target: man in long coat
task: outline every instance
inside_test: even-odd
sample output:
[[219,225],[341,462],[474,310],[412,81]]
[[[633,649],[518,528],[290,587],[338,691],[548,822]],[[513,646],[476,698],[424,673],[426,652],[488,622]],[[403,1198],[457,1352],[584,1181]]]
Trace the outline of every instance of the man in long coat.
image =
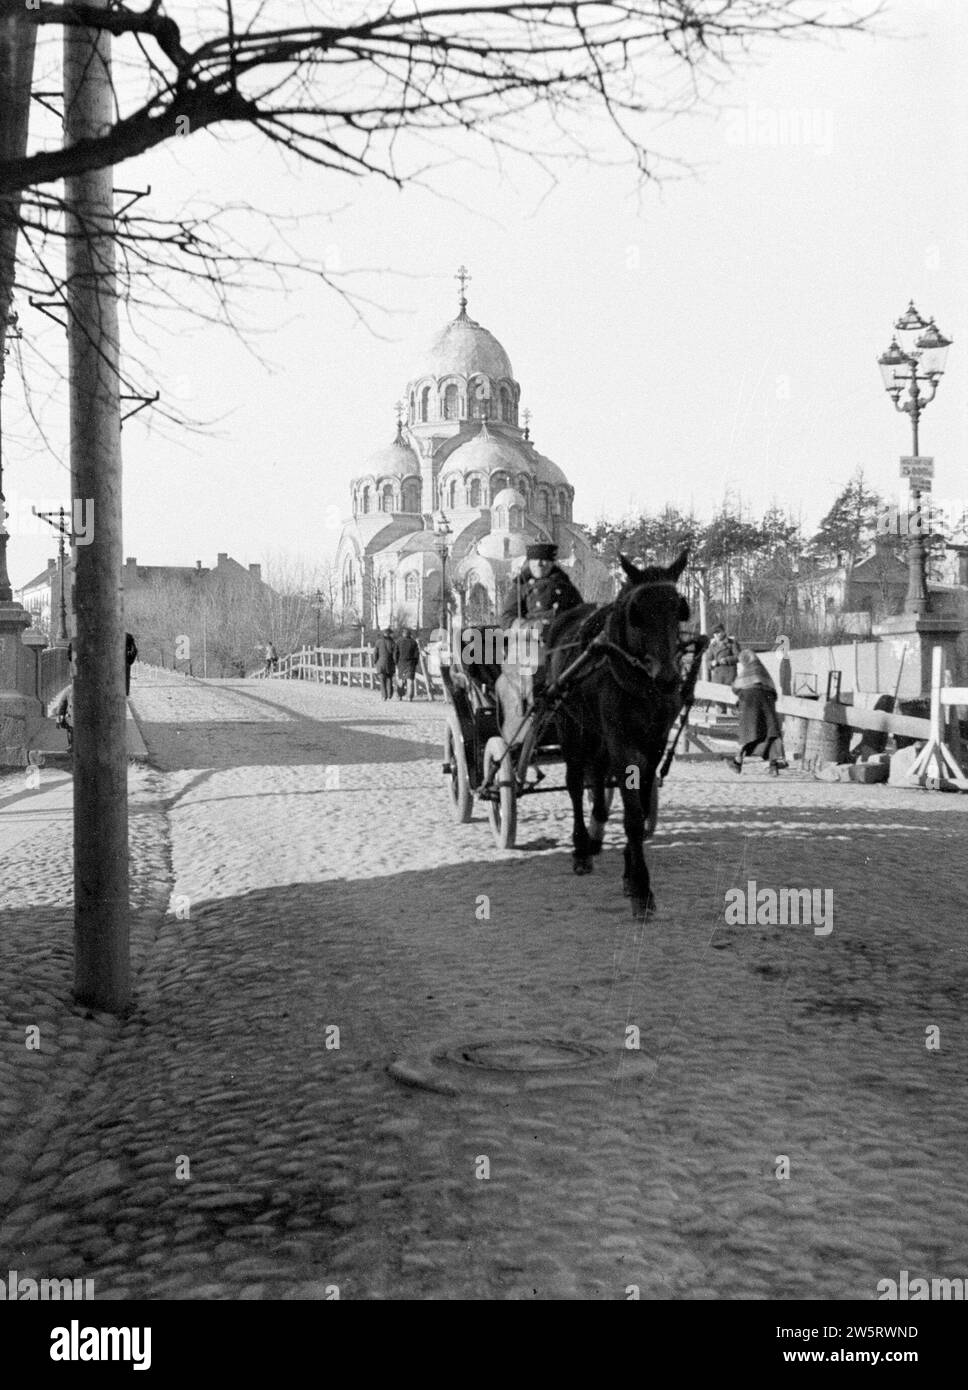
[[408,700],[413,701],[415,693],[415,676],[420,654],[419,646],[410,629],[405,627],[395,645],[395,653],[397,670],[398,694],[400,701],[404,699],[404,686],[408,687]]
[[380,679],[382,700],[392,699],[393,687],[393,680],[396,668],[396,646],[392,629],[388,627],[377,639],[373,651],[374,667]]

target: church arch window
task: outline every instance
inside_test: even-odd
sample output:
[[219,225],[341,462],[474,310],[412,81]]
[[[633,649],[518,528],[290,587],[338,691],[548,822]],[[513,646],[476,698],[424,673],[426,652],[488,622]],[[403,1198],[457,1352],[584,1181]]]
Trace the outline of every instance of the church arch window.
[[409,399],[409,423],[412,424],[416,423],[416,397],[415,392],[411,391]]
[[418,601],[420,592],[419,579],[416,573],[410,572],[405,576],[404,587],[405,601],[409,603],[414,603]]
[[459,389],[456,383],[451,382],[444,388],[443,399],[443,419],[453,421],[460,419],[460,410]]
[[482,505],[482,485],[480,477],[475,477],[471,479],[469,486],[469,504],[471,507],[478,508]]
[[420,417],[422,422],[427,422],[430,418],[430,401],[431,389],[429,385],[423,388],[420,399],[421,403],[421,408]]
[[508,423],[513,423],[513,405],[510,393],[507,387],[502,386],[500,390],[500,417],[503,422]]
[[484,377],[472,377],[468,384],[469,415],[474,420],[487,420],[490,416],[490,381]]
[[412,513],[419,513],[421,509],[421,485],[418,479],[408,479],[402,485],[402,511]]
[[509,508],[509,530],[522,530],[524,522],[522,510],[519,506],[514,505]]
[[492,502],[501,491],[509,486],[509,482],[508,475],[503,472],[497,472],[491,475],[490,488],[490,494]]
[[344,608],[349,608],[354,605],[355,595],[355,581],[351,562],[348,560],[344,568],[342,580],[342,603]]
[[490,623],[494,618],[494,611],[488,590],[477,575],[468,576],[467,587],[467,598],[465,614],[466,621],[472,624]]
[[538,493],[537,498],[537,510],[540,516],[547,517],[550,515],[550,506],[548,490],[545,488],[541,488]]
[[393,485],[388,483],[383,486],[382,493],[382,510],[387,513],[394,511]]
[[494,525],[496,529],[503,530],[507,529],[507,523],[508,517],[507,508],[501,506],[494,509]]
[[365,485],[362,490],[361,497],[361,510],[363,514],[369,514],[372,509],[372,495],[369,485]]
[[456,478],[451,478],[448,489],[448,501],[447,505],[451,508],[455,508],[457,504],[457,494],[458,482]]

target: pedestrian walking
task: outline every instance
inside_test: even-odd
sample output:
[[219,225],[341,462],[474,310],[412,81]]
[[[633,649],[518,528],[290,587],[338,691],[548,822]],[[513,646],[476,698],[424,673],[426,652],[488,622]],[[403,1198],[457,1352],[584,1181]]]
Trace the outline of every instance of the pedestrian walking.
[[397,669],[397,681],[398,697],[402,702],[406,688],[409,700],[413,701],[415,694],[415,677],[420,655],[420,649],[411,629],[405,627],[396,643],[395,653]]
[[374,668],[380,679],[381,697],[384,700],[392,699],[394,678],[396,667],[396,645],[392,628],[388,627],[377,639],[373,649]]
[[274,644],[271,641],[267,643],[265,650],[265,669],[264,673],[267,678],[278,668],[278,654]]
[[130,694],[130,690],[131,668],[138,655],[138,649],[132,634],[126,632],[125,647],[125,688],[126,696]]
[[[739,653],[739,646],[734,637],[727,635],[724,625],[720,622],[712,630],[708,653],[711,683],[731,686],[736,678]],[[729,705],[719,703],[719,710],[728,713]]]
[[55,719],[57,727],[64,729],[67,736],[68,751],[72,751],[73,743],[73,729],[74,725],[73,704],[73,685],[69,684],[63,691],[55,707]]
[[738,755],[725,759],[735,772],[742,773],[744,757],[758,754],[764,761],[768,761],[771,775],[778,776],[780,771],[788,767],[783,748],[781,728],[776,710],[777,692],[772,679],[760,660],[750,649],[739,653],[738,673],[732,687],[738,697]]

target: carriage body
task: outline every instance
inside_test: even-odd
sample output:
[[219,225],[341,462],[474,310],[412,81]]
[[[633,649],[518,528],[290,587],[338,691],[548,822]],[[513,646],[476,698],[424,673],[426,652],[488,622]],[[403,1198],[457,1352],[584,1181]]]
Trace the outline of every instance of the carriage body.
[[[471,821],[476,799],[485,803],[495,845],[501,849],[515,847],[518,800],[525,795],[566,790],[563,783],[548,782],[546,768],[564,765],[557,724],[559,700],[547,697],[540,683],[536,694],[535,677],[543,667],[545,652],[542,630],[535,625],[519,625],[507,630],[489,627],[463,629],[460,642],[441,658],[441,677],[448,705],[443,762],[455,820],[462,824]],[[657,815],[657,793],[649,816],[648,835],[654,831]],[[610,803],[614,792],[614,782],[606,792]]]

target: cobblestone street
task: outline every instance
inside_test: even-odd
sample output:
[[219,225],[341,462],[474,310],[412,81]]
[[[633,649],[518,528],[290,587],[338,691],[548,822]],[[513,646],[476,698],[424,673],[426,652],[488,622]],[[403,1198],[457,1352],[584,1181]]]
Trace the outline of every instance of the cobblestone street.
[[[0,780],[0,1037],[0,1271],[93,1279],[97,1298],[327,1298],[398,1299],[624,1299],[633,1284],[644,1298],[876,1299],[878,1281],[909,1272],[964,1277],[968,1230],[964,845],[968,799],[872,786],[819,783],[793,771],[774,781],[757,766],[738,778],[718,764],[677,762],[662,793],[658,833],[647,849],[659,911],[645,926],[634,923],[621,890],[621,818],[614,815],[592,877],[571,874],[570,811],[564,792],[523,801],[517,850],[496,851],[482,807],[470,825],[453,825],[440,771],[443,704],[385,704],[368,692],[283,681],[135,684],[131,701],[151,762],[130,770],[135,1011],[122,1024],[71,1005],[71,778],[45,770],[36,790],[14,773]],[[808,925],[726,925],[723,895],[748,884],[832,891],[833,930],[821,936]]]

